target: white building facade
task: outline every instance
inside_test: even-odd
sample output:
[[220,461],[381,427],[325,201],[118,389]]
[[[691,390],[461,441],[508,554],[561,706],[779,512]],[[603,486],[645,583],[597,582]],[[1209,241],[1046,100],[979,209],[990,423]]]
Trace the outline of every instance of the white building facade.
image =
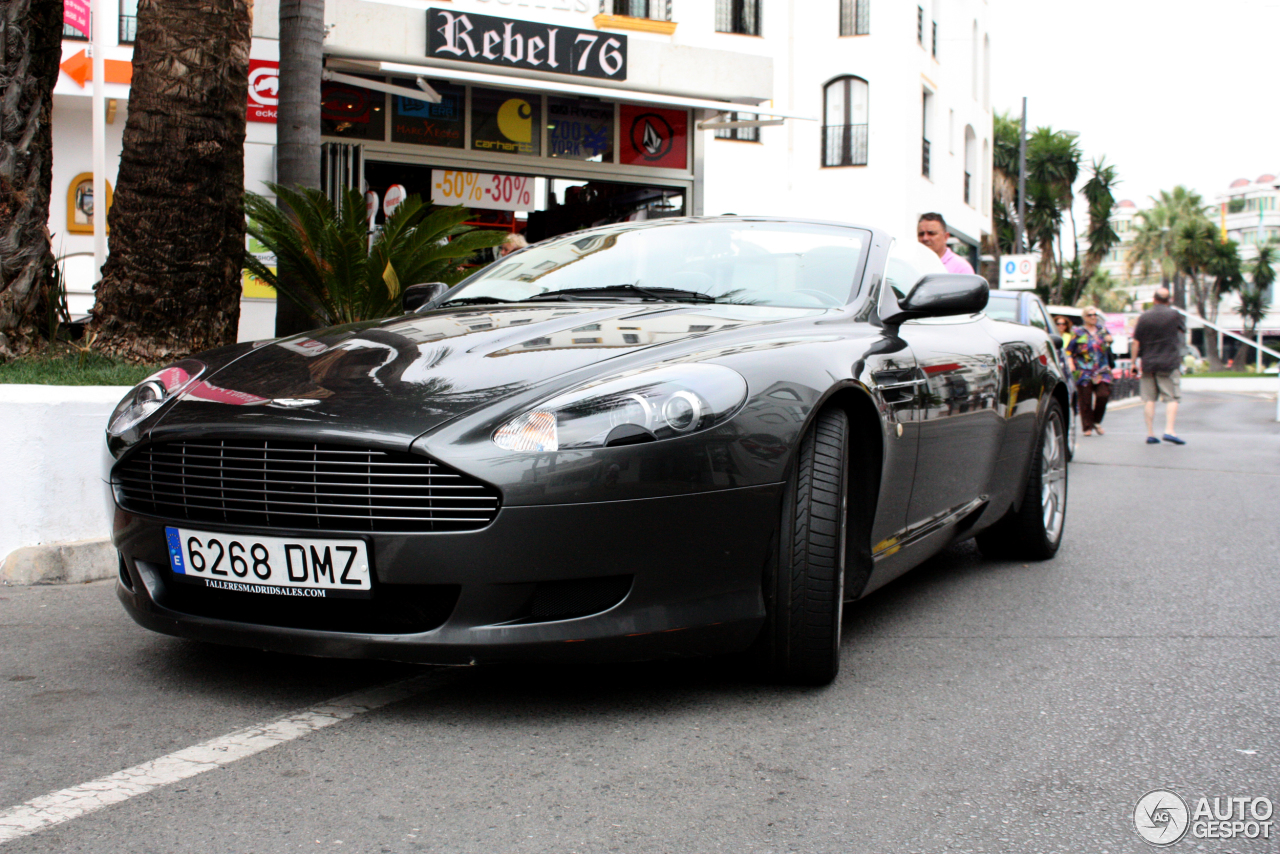
[[[326,191],[365,191],[376,228],[388,201],[406,193],[470,207],[476,223],[521,232],[534,241],[603,222],[720,213],[781,215],[879,225],[910,241],[921,213],[941,212],[957,240],[956,251],[973,257],[991,226],[990,44],[984,0],[485,0],[327,0],[322,123]],[[84,313],[92,305],[92,209],[89,93],[81,40],[67,38],[54,107],[54,190],[50,224],[57,254],[64,256],[73,312]],[[262,193],[274,176],[277,10],[275,0],[257,0],[254,15],[245,188]],[[114,185],[127,106],[134,0],[103,0],[100,12],[119,19],[120,44],[106,46],[107,180]],[[270,337],[275,313],[272,294],[247,281],[240,338]]]

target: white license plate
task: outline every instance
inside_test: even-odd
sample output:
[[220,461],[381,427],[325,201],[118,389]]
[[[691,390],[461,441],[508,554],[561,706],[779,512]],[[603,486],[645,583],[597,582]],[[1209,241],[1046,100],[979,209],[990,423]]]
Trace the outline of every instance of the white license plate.
[[367,597],[371,595],[371,577],[365,542],[358,540],[291,538],[228,534],[173,527],[165,527],[171,569],[184,580],[199,582],[210,588],[252,593],[327,598]]

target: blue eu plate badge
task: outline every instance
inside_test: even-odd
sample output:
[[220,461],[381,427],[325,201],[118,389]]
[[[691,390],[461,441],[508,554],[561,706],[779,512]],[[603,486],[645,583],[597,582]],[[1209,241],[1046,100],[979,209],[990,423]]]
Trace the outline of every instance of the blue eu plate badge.
[[175,573],[186,574],[182,551],[180,534],[177,528],[171,527],[166,527],[166,536],[171,565]]

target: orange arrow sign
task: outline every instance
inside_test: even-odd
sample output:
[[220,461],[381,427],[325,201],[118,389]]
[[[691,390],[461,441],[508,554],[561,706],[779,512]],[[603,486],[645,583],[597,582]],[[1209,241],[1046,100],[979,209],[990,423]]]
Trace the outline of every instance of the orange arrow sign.
[[[60,68],[82,88],[93,78],[92,59],[87,56],[86,51],[82,50],[63,62]],[[130,84],[132,76],[132,66],[130,61],[113,60],[109,59],[105,61],[105,83],[115,83]]]

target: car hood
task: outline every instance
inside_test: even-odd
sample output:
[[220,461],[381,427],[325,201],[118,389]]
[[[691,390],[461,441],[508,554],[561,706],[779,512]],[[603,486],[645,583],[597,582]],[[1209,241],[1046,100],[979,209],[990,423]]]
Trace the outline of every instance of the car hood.
[[728,331],[823,314],[823,310],[739,305],[629,304],[491,306],[435,311],[382,321],[336,327],[297,337],[262,343],[249,353],[194,383],[152,429],[153,437],[175,431],[263,433],[303,432],[314,437],[361,438],[383,447],[409,446],[413,439],[477,407],[486,406],[593,365],[605,363],[646,348],[666,349],[668,345],[699,336],[719,336]]

